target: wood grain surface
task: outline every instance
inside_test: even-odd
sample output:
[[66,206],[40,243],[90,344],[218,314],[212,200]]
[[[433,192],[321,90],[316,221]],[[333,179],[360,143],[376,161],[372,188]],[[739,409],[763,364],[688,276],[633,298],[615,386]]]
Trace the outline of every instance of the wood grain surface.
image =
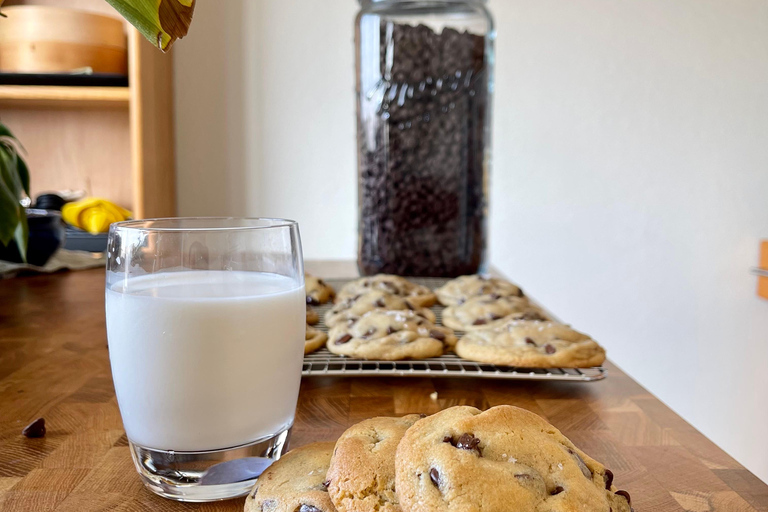
[[[97,270],[0,280],[0,511],[17,511],[164,510],[242,511],[243,499],[207,504],[184,504],[165,500],[144,489],[132,465],[110,376],[103,307],[103,271]],[[608,379],[595,383],[557,383],[448,379],[362,378],[307,378],[302,384],[292,443],[293,447],[315,441],[336,439],[349,425],[371,416],[434,412],[450,406],[465,404],[483,408],[506,403],[523,407],[547,418],[576,444],[615,472],[615,484],[631,493],[636,512],[768,511],[768,487],[612,364]],[[43,439],[29,439],[20,434],[25,425],[39,417],[45,417],[48,431]],[[335,265],[330,272],[339,277],[352,266]],[[315,264],[307,267],[322,276],[324,266]]]

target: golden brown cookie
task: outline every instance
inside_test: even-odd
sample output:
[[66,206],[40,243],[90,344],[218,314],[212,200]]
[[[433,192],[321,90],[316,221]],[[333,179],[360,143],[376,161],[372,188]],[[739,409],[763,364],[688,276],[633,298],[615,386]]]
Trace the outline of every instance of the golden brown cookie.
[[309,325],[314,325],[318,323],[319,321],[319,316],[316,311],[314,311],[308,304],[306,307],[306,323]]
[[316,351],[326,344],[328,337],[326,333],[307,325],[306,329],[304,353],[305,355]]
[[457,330],[469,331],[501,325],[511,320],[517,319],[537,321],[551,320],[542,309],[531,304],[526,298],[512,297],[479,296],[468,299],[461,305],[447,307],[442,313],[442,322],[447,326]]
[[373,310],[365,314],[360,319],[338,324],[330,330],[327,345],[330,352],[340,355],[371,360],[389,360],[418,359],[441,356],[444,350],[455,345],[457,339],[451,330],[445,327],[435,325],[412,311],[395,311]]
[[515,511],[538,512],[630,512],[629,494],[613,486],[613,474],[602,465],[577,448],[553,426],[539,416],[520,408],[504,405],[484,411],[465,406],[454,407],[420,420],[407,430],[397,449],[396,458],[396,487],[402,509],[408,512],[504,512]]
[[328,491],[338,512],[401,512],[395,488],[395,455],[398,444],[407,429],[420,419],[419,415],[413,414],[399,418],[389,417],[370,418],[355,425],[344,432],[337,442],[327,475]]
[[605,350],[596,342],[587,335],[574,330],[566,325],[550,322],[513,321],[494,329],[477,330],[469,333],[461,338],[455,348],[456,353],[461,357],[468,360],[499,365],[517,366],[531,368],[585,368],[599,366],[605,361]]
[[338,302],[325,315],[325,323],[329,328],[352,319],[357,319],[369,311],[376,309],[387,310],[411,310],[434,324],[436,320],[435,314],[430,309],[414,306],[407,298],[391,294],[383,290],[373,289],[356,296],[349,296]]
[[244,508],[245,512],[335,512],[325,484],[326,476],[335,442],[324,442],[311,444],[292,450],[271,465],[258,479],[256,484],[246,500]]
[[467,300],[473,297],[481,296],[504,297],[524,297],[523,291],[516,285],[504,279],[482,275],[469,275],[456,278],[448,282],[441,287],[436,289],[435,292],[441,304],[445,306],[454,306],[462,304]]
[[422,307],[429,307],[436,303],[437,298],[434,293],[428,288],[424,286],[418,285],[402,277],[388,274],[378,274],[378,275],[361,278],[347,283],[339,292],[337,298],[337,302],[348,297],[359,295],[372,289],[382,290],[394,295],[397,295],[408,299],[413,306]]
[[320,278],[305,273],[305,291],[307,304],[314,305],[318,305],[323,304],[331,300],[335,297],[335,292],[333,288]]

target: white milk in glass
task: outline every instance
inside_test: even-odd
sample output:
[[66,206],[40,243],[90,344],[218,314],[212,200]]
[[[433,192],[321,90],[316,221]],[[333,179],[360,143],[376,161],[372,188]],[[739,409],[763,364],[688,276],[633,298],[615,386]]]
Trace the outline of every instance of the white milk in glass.
[[305,330],[305,289],[287,277],[267,273],[227,271],[180,271],[143,276],[112,284],[106,291],[106,314],[111,366],[120,409],[127,436],[135,444],[160,450],[197,451],[235,447],[276,433],[290,425],[293,419],[299,389]]

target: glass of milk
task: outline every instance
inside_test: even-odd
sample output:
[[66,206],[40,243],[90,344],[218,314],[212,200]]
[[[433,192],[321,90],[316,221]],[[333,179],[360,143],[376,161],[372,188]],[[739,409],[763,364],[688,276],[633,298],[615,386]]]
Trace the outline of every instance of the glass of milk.
[[293,221],[276,219],[201,218],[174,218],[131,221],[113,224],[109,233],[106,287],[106,317],[109,351],[114,385],[133,460],[145,485],[158,495],[182,501],[212,501],[246,495],[264,468],[282,455],[288,443],[299,392],[305,332],[305,298],[302,253],[298,225]]

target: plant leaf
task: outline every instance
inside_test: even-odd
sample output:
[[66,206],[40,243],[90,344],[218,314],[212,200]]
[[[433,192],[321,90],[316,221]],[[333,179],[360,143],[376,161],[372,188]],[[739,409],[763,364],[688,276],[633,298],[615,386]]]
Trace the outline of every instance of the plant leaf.
[[114,8],[154,45],[165,53],[178,38],[183,38],[187,33],[192,20],[196,0],[106,0]]
[[[19,224],[20,218],[21,206],[18,199],[11,190],[6,182],[0,178],[0,243],[5,246],[14,238],[17,225]],[[6,166],[6,158],[0,153],[0,170]]]
[[18,173],[23,189],[27,196],[30,196],[30,176],[28,168],[25,161],[21,156],[17,154],[17,167]]
[[19,221],[16,226],[14,237],[22,261],[26,263],[27,259],[27,251],[29,235],[29,230],[26,215],[20,204],[19,206],[20,210]]

